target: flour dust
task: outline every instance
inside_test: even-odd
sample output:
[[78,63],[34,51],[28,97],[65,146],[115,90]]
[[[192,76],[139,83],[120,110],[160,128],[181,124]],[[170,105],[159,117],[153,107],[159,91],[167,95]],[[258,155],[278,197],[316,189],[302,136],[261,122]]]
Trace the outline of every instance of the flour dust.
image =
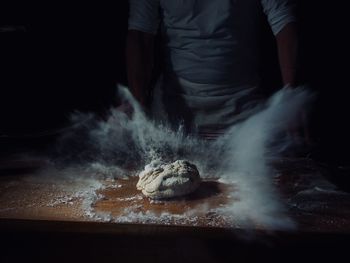
[[[132,114],[128,114],[117,108],[111,109],[107,118],[102,120],[92,114],[75,113],[71,120],[75,127],[62,136],[58,144],[58,154],[59,158],[56,162],[65,166],[73,165],[108,178],[118,178],[136,175],[148,164],[153,161],[172,162],[179,159],[186,160],[196,165],[202,178],[214,177],[222,182],[237,185],[238,190],[233,193],[236,201],[218,209],[216,213],[229,216],[246,227],[261,226],[270,229],[294,229],[294,223],[288,216],[278,192],[273,183],[275,173],[270,163],[274,159],[279,157],[281,149],[290,142],[285,135],[289,126],[297,121],[301,113],[309,104],[314,95],[302,87],[296,89],[284,88],[277,92],[263,105],[259,105],[259,111],[245,121],[232,127],[227,133],[214,141],[210,141],[186,134],[181,127],[174,132],[167,123],[155,122],[147,117],[141,107],[132,96],[127,88],[119,86],[118,90],[124,104],[132,107]],[[137,214],[128,211],[136,218]]]

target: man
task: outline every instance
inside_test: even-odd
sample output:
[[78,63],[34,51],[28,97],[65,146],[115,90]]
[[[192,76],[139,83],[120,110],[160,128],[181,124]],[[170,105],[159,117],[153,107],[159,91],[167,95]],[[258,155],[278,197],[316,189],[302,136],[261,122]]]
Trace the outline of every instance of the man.
[[288,0],[130,0],[129,30],[127,44],[127,55],[129,87],[136,98],[141,104],[145,105],[149,92],[152,73],[154,65],[154,53],[155,37],[160,27],[164,61],[163,76],[161,85],[163,103],[169,119],[175,126],[183,122],[188,131],[206,135],[221,133],[228,127],[248,117],[259,100],[258,91],[259,84],[258,59],[258,42],[260,14],[264,12],[276,38],[281,72],[284,85],[294,85],[295,79],[297,41],[294,11],[294,5]]

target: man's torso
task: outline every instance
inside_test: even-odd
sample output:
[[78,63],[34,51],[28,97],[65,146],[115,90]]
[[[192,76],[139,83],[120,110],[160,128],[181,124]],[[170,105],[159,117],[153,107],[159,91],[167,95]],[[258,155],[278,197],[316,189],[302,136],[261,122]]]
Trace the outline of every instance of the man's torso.
[[192,82],[199,83],[225,84],[229,83],[238,85],[257,82],[257,62],[258,58],[257,47],[258,38],[257,27],[260,18],[261,8],[258,0],[178,0],[174,1],[164,0],[160,0],[162,23],[162,30],[165,49],[166,69],[180,77]]

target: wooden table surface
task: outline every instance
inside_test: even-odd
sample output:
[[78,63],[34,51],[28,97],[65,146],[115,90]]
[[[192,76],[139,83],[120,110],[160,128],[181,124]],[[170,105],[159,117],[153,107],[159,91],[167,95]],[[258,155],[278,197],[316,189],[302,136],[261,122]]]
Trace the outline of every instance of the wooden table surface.
[[[136,188],[137,177],[116,179],[93,175],[91,172],[74,169],[62,171],[49,167],[41,161],[5,161],[0,166],[0,220],[37,220],[110,223],[117,225],[122,224],[163,225],[220,228],[239,228],[232,219],[214,212],[217,208],[223,207],[230,202],[234,202],[232,194],[237,186],[221,183],[214,179],[207,179],[203,181],[199,189],[189,197],[168,201],[153,201],[145,197]],[[289,206],[290,216],[296,220],[300,229],[308,231],[333,232],[350,232],[350,194],[334,192],[317,192],[317,188],[312,188],[316,193],[312,195],[302,195],[300,189],[295,190],[292,186],[303,182],[305,186],[312,175],[319,173],[318,168],[308,161],[300,161],[294,161],[294,166],[290,162],[286,165],[280,165],[280,172],[284,174],[278,182],[286,200],[291,200],[299,204]],[[299,169],[295,166],[297,162]]]
[[52,171],[47,171],[36,174],[0,176],[0,218],[16,219],[71,221],[88,221],[126,223],[202,226],[229,227],[223,218],[208,211],[224,206],[232,200],[231,193],[234,189],[234,185],[229,185],[210,179],[202,181],[198,190],[187,197],[164,201],[155,201],[143,196],[141,192],[136,189],[137,177],[118,179],[107,179],[103,178],[95,179],[89,176],[76,178],[58,176]]
[[53,168],[39,160],[24,161],[6,160],[0,164],[0,262],[166,262],[170,263],[175,262],[271,262],[339,262],[348,256],[348,245],[350,241],[350,195],[336,190],[326,190],[329,185],[323,178],[320,168],[309,160],[291,160],[279,162],[276,167],[280,174],[275,183],[280,190],[287,205],[289,215],[298,223],[298,231],[278,231],[270,232],[260,228],[253,232],[236,225],[234,220],[228,219],[215,213],[216,209],[234,201],[231,194],[236,190],[236,186],[224,184],[214,180],[204,181],[198,191],[189,197],[165,202],[152,202],[135,189],[137,178],[121,179],[108,178],[79,169],[72,168],[61,171]]

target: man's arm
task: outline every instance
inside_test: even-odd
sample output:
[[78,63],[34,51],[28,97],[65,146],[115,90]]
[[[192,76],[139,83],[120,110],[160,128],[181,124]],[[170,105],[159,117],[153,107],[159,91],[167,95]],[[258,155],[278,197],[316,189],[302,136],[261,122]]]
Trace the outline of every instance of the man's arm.
[[280,68],[282,76],[283,83],[284,85],[295,86],[296,84],[297,55],[298,42],[296,24],[292,22],[287,24],[276,36],[279,59]]
[[[297,54],[298,42],[296,24],[293,22],[287,24],[276,36],[280,67],[282,76],[283,84],[292,87],[296,87],[297,83],[296,77],[297,63]],[[299,117],[289,128],[288,132],[293,139],[300,144],[300,138],[303,138],[305,146],[310,146],[311,142],[309,130],[307,124],[307,117],[305,112],[301,109]]]
[[147,99],[149,95],[150,89],[150,84],[151,80],[154,61],[154,40],[155,36],[152,34],[143,32],[136,30],[129,30],[127,38],[126,56],[127,62],[127,71],[129,88],[132,93],[142,106],[146,106]]

